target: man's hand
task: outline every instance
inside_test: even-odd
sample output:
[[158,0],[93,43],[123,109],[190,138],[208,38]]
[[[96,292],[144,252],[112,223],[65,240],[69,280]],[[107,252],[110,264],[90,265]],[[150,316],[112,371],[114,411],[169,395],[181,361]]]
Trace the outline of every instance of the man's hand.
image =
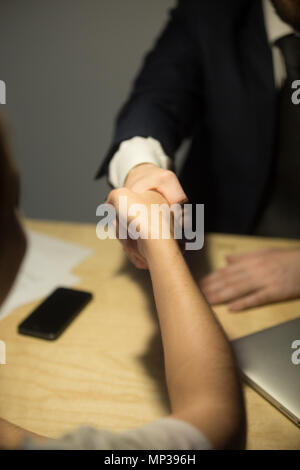
[[300,248],[286,249],[277,249],[273,248],[239,255],[227,256],[228,265],[205,277],[200,280],[200,286],[208,302],[213,305],[224,303],[228,303],[229,310],[234,311],[238,311],[271,303],[300,297]]
[[140,193],[150,190],[154,190],[160,193],[170,205],[178,203],[179,204],[187,202],[187,197],[183,190],[177,177],[173,171],[162,169],[151,163],[143,163],[132,168],[127,177],[125,183],[125,187],[135,192]]

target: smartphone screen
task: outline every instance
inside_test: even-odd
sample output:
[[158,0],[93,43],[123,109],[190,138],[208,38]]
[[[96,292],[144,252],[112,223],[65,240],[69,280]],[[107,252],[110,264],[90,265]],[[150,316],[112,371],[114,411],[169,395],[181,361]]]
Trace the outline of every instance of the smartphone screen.
[[92,293],[66,288],[57,288],[54,292],[43,301],[18,327],[18,332],[21,334],[37,337],[49,340],[56,340],[79,313],[92,298]]

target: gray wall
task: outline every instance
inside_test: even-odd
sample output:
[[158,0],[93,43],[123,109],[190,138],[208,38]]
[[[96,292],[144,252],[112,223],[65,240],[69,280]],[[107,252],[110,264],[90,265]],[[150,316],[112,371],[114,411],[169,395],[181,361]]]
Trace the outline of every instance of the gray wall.
[[96,206],[104,200],[109,188],[103,179],[97,182],[93,181],[94,175],[108,148],[117,111],[128,93],[130,84],[140,65],[143,55],[150,47],[166,20],[168,10],[175,2],[170,0],[0,0],[0,79],[7,83],[7,105],[1,105],[0,111],[5,111],[13,128],[17,160],[22,174],[22,207],[27,217],[82,221],[94,221]]

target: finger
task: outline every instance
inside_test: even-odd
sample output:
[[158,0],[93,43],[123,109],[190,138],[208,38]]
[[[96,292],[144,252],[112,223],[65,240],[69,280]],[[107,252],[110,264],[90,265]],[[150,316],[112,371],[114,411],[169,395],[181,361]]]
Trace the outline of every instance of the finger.
[[202,291],[208,302],[213,305],[231,302],[244,296],[256,290],[257,286],[251,286],[248,281],[245,279],[237,283],[233,283],[232,285],[224,285],[219,288],[211,289],[212,290],[204,289]]
[[226,256],[226,261],[229,263],[234,263],[241,260],[246,259],[253,256],[253,253],[244,253],[240,254],[233,254]]
[[140,269],[147,270],[148,268],[147,264],[137,256],[134,254],[132,254],[130,260],[131,258],[132,263],[134,264],[136,268]]
[[226,256],[226,261],[227,259],[228,263],[233,263],[244,260],[248,260],[252,258],[256,258],[261,256],[273,250],[272,248],[266,248],[268,249],[263,249],[249,252],[236,254]]
[[106,203],[111,204],[114,206],[117,212],[119,211],[119,201],[121,196],[131,197],[132,193],[128,188],[122,187],[122,188],[111,190],[107,197]]
[[138,255],[138,254],[132,251],[128,250],[124,248],[124,250],[129,259],[136,268],[141,269],[148,269],[147,263],[141,258]]
[[204,288],[213,284],[220,281],[227,279],[234,278],[234,276],[245,276],[249,269],[246,269],[244,264],[233,264],[217,270],[199,279],[199,283],[200,287]]
[[199,282],[201,289],[208,292],[213,292],[224,289],[233,285],[238,284],[246,283],[251,286],[251,288],[255,287],[256,288],[259,284],[257,276],[254,276],[251,270],[249,271],[246,269],[242,269],[236,270],[227,271],[213,278],[208,280],[204,283]]
[[134,261],[134,264],[138,263],[140,265],[137,267],[144,266],[145,266],[145,270],[147,268],[147,264],[145,259],[144,258],[140,253],[137,246],[136,240],[126,239],[128,240],[122,240],[123,249],[131,260]]
[[233,302],[228,305],[228,309],[231,311],[242,311],[246,309],[257,307],[273,302],[275,299],[270,291],[266,289],[262,289],[255,292]]
[[114,204],[115,200],[116,202],[117,194],[117,190],[114,190],[110,191],[106,198],[106,202],[104,203],[109,204],[115,205]]
[[130,260],[137,268],[142,269],[148,269],[148,266],[146,261],[143,256],[139,253],[137,246],[136,240],[134,240],[130,239],[128,233],[127,234],[128,238],[124,239],[122,239],[118,237],[119,231],[119,222],[117,219],[116,224],[116,233],[119,240],[122,246],[124,251]]
[[140,265],[137,267],[144,267],[144,269],[147,269],[147,262],[143,255],[140,252],[138,248],[137,240],[133,240],[129,238],[125,241],[124,248],[126,252],[126,253],[130,255],[132,259],[133,259]]

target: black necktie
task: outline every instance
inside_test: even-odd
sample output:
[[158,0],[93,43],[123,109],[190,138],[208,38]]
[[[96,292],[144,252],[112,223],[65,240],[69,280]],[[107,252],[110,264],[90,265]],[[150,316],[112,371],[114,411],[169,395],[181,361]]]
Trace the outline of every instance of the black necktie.
[[300,238],[300,104],[294,104],[292,101],[292,95],[297,91],[291,87],[295,80],[300,80],[300,37],[294,34],[290,34],[279,39],[276,44],[281,50],[286,66],[287,78],[282,88],[279,93],[278,102],[278,125],[275,139],[275,164],[271,187],[270,197],[257,230],[257,234],[269,236],[278,236],[296,238]]
[[286,67],[287,75],[287,81],[292,81],[300,79],[300,35],[290,34],[277,40],[275,44],[279,47],[283,55]]

